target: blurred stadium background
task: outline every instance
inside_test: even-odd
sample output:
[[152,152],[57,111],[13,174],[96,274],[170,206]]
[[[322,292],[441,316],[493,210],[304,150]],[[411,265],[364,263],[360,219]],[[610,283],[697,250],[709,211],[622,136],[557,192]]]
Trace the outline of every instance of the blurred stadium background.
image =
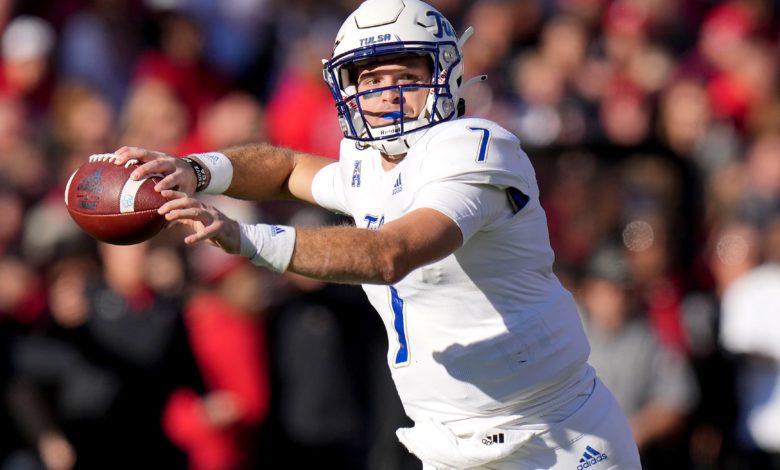
[[[68,176],[90,155],[130,145],[184,154],[261,140],[336,158],[340,135],[331,98],[322,80],[320,59],[328,57],[335,32],[358,0],[0,0],[0,437],[0,469],[172,469],[213,470],[270,468],[277,461],[290,468],[403,469],[420,467],[395,440],[394,429],[407,424],[384,365],[386,342],[380,323],[357,287],[328,285],[295,276],[268,274],[207,246],[184,250],[175,228],[144,244],[130,247],[99,246],[75,227],[62,204]],[[467,76],[487,72],[489,81],[469,88],[467,114],[490,118],[518,134],[536,167],[560,278],[577,296],[593,347],[592,361],[628,413],[646,468],[780,468],[780,118],[780,4],[769,0],[431,0],[462,31],[471,24],[477,30],[465,49]],[[239,220],[318,225],[349,222],[294,202],[250,203],[217,199],[217,204]]]

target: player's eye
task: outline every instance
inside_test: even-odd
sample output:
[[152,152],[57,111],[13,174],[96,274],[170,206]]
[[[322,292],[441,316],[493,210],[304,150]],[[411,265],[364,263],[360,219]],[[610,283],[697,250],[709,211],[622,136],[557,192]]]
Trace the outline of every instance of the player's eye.
[[400,76],[399,78],[399,82],[404,83],[420,83],[422,82],[422,78],[420,75],[412,73],[406,73]]
[[373,76],[369,76],[361,79],[358,84],[363,89],[371,87],[377,87],[381,82],[381,80],[377,77]]

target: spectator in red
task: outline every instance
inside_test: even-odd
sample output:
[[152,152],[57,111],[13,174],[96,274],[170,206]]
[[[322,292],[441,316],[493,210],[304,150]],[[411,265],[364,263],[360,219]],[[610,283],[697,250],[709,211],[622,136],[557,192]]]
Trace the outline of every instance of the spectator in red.
[[163,419],[164,429],[171,440],[188,454],[189,470],[230,470],[253,468],[252,440],[268,411],[270,399],[264,325],[256,317],[262,313],[265,300],[256,294],[261,290],[262,274],[247,263],[219,257],[202,263],[211,270],[208,279],[210,286],[194,295],[185,308],[185,321],[194,353],[206,385],[207,391],[204,396],[189,388],[182,388],[174,392],[168,402]]
[[142,54],[136,65],[133,80],[135,84],[148,80],[163,82],[174,91],[185,107],[190,118],[191,128],[195,125],[204,107],[214,102],[231,89],[230,80],[220,74],[203,60],[203,39],[200,27],[195,20],[180,12],[168,11],[161,15],[159,48]]
[[172,152],[176,150],[187,134],[188,118],[184,105],[169,85],[158,81],[149,80],[137,84],[131,91],[122,114],[119,141],[122,145],[143,146],[154,142],[162,148]]
[[676,266],[670,243],[669,222],[661,213],[640,214],[626,225],[622,235],[627,251],[629,264],[639,293],[643,308],[647,313],[650,322],[663,345],[672,349],[683,352],[688,352],[688,340],[682,324],[680,307],[681,297],[685,287],[683,282],[676,270]]
[[269,139],[272,144],[285,146],[301,151],[337,158],[342,135],[333,109],[333,98],[327,88],[322,85],[322,71],[318,58],[329,56],[330,52],[322,47],[327,44],[330,48],[330,40],[324,41],[318,36],[313,35],[300,39],[293,47],[294,53],[289,54],[293,61],[285,65],[281,72],[277,87],[270,98],[267,110]]
[[232,145],[236,145],[267,140],[265,127],[263,107],[250,95],[242,92],[232,92],[205,108],[196,128],[191,132],[180,146],[176,154],[183,155],[204,152],[214,148],[224,148]]
[[0,51],[0,94],[9,97],[23,99],[36,116],[45,114],[47,110],[52,83],[50,58],[55,42],[55,33],[51,25],[41,18],[34,16],[22,15],[17,17],[10,21],[2,35]]

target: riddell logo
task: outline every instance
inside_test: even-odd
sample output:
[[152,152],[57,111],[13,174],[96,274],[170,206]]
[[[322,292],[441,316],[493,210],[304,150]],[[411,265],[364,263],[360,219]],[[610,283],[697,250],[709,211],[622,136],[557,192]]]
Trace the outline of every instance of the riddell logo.
[[583,470],[594,466],[603,461],[608,460],[608,455],[604,453],[599,452],[590,446],[587,446],[585,451],[577,466],[577,470]]

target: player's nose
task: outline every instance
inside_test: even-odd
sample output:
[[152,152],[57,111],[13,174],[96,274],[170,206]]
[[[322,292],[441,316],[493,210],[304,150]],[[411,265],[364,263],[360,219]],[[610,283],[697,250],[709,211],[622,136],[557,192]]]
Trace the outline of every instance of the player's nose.
[[383,90],[381,94],[381,97],[383,101],[392,103],[396,104],[401,102],[401,93],[399,87],[390,87]]

